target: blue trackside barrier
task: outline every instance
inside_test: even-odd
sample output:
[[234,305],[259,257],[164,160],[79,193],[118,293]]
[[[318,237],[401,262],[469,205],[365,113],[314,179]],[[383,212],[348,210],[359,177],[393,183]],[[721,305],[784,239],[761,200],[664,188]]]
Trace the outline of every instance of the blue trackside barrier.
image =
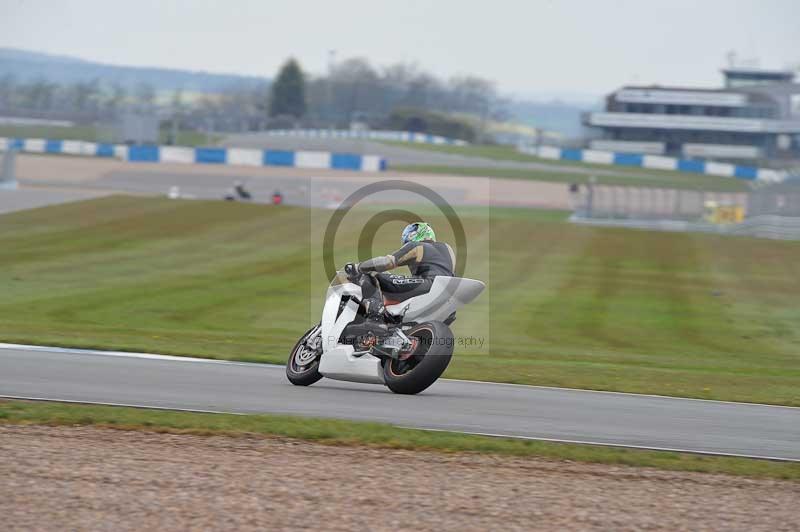
[[582,150],[576,149],[563,149],[561,152],[561,160],[582,161]]
[[331,164],[333,168],[342,169],[361,170],[361,155],[342,153],[333,153],[331,159]]
[[195,148],[195,163],[220,164],[225,164],[227,159],[227,150],[224,148]]
[[128,160],[134,162],[160,162],[160,152],[158,146],[146,145],[133,145],[128,147]]
[[0,137],[0,150],[12,149],[20,152],[66,154],[102,157],[116,157],[130,162],[143,163],[181,163],[259,166],[273,166],[318,169],[334,169],[356,171],[385,171],[387,167],[386,160],[379,156],[348,153],[337,153],[314,151],[270,150],[218,147],[200,147],[196,148],[152,145],[122,145],[71,140],[6,138]]
[[114,145],[107,143],[98,143],[96,147],[95,155],[99,157],[114,157]]
[[295,165],[295,159],[294,152],[281,150],[264,150],[263,155],[263,164],[269,166],[286,166],[291,167]]
[[758,171],[760,170],[754,167],[740,166],[736,166],[734,176],[741,179],[753,180],[758,179]]
[[613,164],[631,166],[642,166],[643,162],[643,156],[639,154],[625,153],[614,153],[613,160]]
[[[120,145],[70,140],[6,138],[0,137],[0,150],[12,149],[23,152],[40,153],[58,153],[102,157],[117,157],[131,162],[219,164],[255,166],[275,166],[320,169],[335,169],[355,171],[386,171],[388,164],[381,156],[311,151],[271,150],[259,150],[239,148],[207,147],[196,148],[150,145]],[[709,161],[682,159],[651,155],[625,153],[603,152],[596,150],[564,149],[547,146],[520,148],[522,152],[549,159],[604,164],[611,164],[665,170],[674,170],[743,179],[775,182],[784,180],[787,174],[776,170]]]
[[686,172],[705,173],[705,164],[703,161],[693,160],[689,160],[677,159],[677,169]]
[[522,146],[517,149],[523,153],[547,159],[582,162],[597,164],[618,165],[664,170],[673,170],[726,177],[774,182],[783,181],[786,177],[786,173],[777,170],[710,161],[690,159],[683,159],[654,155],[614,152],[605,152],[598,150],[586,150],[570,148],[561,148],[549,146],[529,147]]
[[62,151],[63,142],[60,140],[46,140],[45,145],[45,153],[61,153]]

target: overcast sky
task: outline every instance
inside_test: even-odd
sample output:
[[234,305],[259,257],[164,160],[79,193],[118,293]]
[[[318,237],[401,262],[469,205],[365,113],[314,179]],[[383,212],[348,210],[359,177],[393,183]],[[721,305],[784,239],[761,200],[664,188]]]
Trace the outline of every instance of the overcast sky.
[[719,71],[729,50],[735,50],[741,59],[757,58],[764,67],[781,67],[800,64],[800,0],[787,0],[285,0],[0,0],[0,46],[71,55],[113,64],[168,67],[271,76],[288,55],[295,56],[306,70],[316,74],[326,71],[329,50],[336,50],[337,59],[361,55],[380,65],[409,60],[442,76],[469,73],[493,79],[505,93],[572,99],[582,95],[601,95],[627,83],[714,86],[720,83]]

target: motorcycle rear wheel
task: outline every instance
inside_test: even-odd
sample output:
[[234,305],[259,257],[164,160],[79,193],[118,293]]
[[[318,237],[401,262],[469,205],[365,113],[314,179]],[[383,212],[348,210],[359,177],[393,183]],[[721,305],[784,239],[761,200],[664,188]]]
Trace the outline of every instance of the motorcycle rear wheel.
[[385,384],[395,393],[402,394],[417,394],[428,388],[440,377],[447,367],[452,357],[454,342],[453,333],[447,325],[440,321],[424,322],[404,332],[413,342],[412,348],[407,352],[401,354],[399,359],[390,358],[384,361],[383,372]]
[[292,384],[300,386],[308,386],[320,380],[322,376],[319,372],[320,355],[316,349],[309,348],[306,344],[307,340],[311,336],[319,329],[320,325],[316,325],[307,331],[299,340],[292,350],[286,365],[286,375],[288,379]]

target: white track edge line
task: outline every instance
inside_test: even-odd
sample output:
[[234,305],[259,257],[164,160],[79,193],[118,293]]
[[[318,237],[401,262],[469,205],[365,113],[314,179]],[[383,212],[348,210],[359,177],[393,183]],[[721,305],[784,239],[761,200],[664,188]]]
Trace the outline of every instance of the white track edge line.
[[670,452],[677,452],[695,454],[740,458],[758,459],[785,462],[800,462],[800,459],[743,454],[663,447],[615,443],[542,437],[492,433],[431,428],[425,428],[409,426],[398,426],[398,428],[402,428],[435,432],[455,433],[500,438],[505,438],[562,443],[612,447]]
[[[539,441],[611,447],[670,452],[676,452],[714,456],[755,459],[795,463],[800,461],[799,459],[719,452],[625,444],[541,437],[479,432],[429,428],[399,425],[395,425],[396,428],[434,432],[452,433],[501,438]],[[107,402],[99,402],[35,397],[8,395],[0,395],[0,398],[9,399],[76,404],[138,408],[163,411],[171,411],[195,413],[222,414],[245,416],[258,414],[250,414],[237,412],[182,408]]]
[[[284,368],[285,366],[278,364],[234,361],[194,357],[118,351],[107,351],[87,349],[40,346],[19,344],[0,343],[0,349],[13,349],[68,354],[121,357],[183,362],[191,362],[230,365],[238,365],[277,368]],[[800,407],[760,403],[708,399],[627,392],[559,387],[473,380],[442,378],[441,381],[462,383],[527,388],[571,392],[601,394],[674,400],[749,406],[800,410]]]
[[735,401],[721,400],[674,396],[605,390],[582,389],[550,386],[496,382],[475,380],[455,379],[440,379],[446,381],[463,383],[468,384],[485,384],[503,386],[529,388],[548,390],[588,393],[652,398],[659,399],[666,399],[682,401],[689,401],[726,404],[746,406],[765,407],[800,410],[800,407],[785,405]]
[[40,352],[47,352],[59,354],[65,354],[120,357],[181,362],[190,362],[229,365],[257,366],[260,367],[278,367],[282,368],[285,366],[274,364],[236,361],[173,355],[168,355],[149,353],[118,351],[108,351],[88,349],[40,346],[18,344],[0,343],[0,349],[13,349]]
[[96,405],[122,407],[136,408],[166,411],[177,411],[193,413],[224,414],[243,416],[250,415],[242,412],[222,411],[212,410],[171,407],[166,407],[125,403],[91,401],[81,400],[57,399],[41,397],[21,396],[0,394],[0,399],[9,399],[48,402],[54,402],[74,404]]

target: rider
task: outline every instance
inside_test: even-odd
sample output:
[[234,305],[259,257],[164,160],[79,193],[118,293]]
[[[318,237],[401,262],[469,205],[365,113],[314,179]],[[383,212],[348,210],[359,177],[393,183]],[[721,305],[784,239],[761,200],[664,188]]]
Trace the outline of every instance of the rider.
[[[352,279],[363,273],[373,273],[382,292],[390,299],[405,299],[426,293],[430,290],[434,278],[439,275],[454,277],[455,255],[450,245],[437,241],[432,227],[426,222],[415,222],[406,226],[401,237],[403,246],[392,254],[376,257],[357,264],[350,263],[345,266],[345,271]],[[380,319],[384,310],[384,304],[371,278],[365,276],[361,282],[364,305],[369,319]],[[406,276],[382,273],[403,265],[409,266],[412,276]]]

